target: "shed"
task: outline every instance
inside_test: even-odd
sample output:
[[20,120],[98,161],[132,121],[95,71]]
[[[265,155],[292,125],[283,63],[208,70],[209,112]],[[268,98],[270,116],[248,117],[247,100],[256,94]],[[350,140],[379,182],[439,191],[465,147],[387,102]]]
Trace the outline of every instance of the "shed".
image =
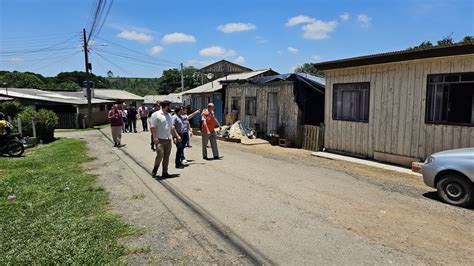
[[325,146],[328,150],[346,153],[409,166],[414,161],[423,160],[431,154],[443,150],[474,146],[474,44],[460,44],[432,48],[400,51],[352,58],[315,64],[315,67],[325,72],[327,85],[325,116]]
[[171,106],[173,110],[174,109],[183,104],[182,93],[172,93],[174,94],[162,95],[148,95],[144,96],[144,102],[148,107],[152,107],[156,102],[157,101],[164,102],[162,101],[167,101],[171,102]]
[[128,92],[128,91],[112,89],[94,89],[93,96],[95,98],[108,100],[112,101],[116,103],[125,103],[128,105],[138,106],[142,104],[144,102],[144,98],[138,95]]
[[[36,110],[43,109],[52,110],[58,115],[59,121],[58,128],[80,128],[85,127],[83,123],[87,123],[87,119],[83,119],[87,116],[87,99],[82,92],[62,91],[48,91],[35,89],[19,88],[8,88],[8,92],[6,89],[0,89],[0,96],[6,96],[19,102],[23,105],[30,106]],[[93,125],[100,125],[108,122],[107,113],[108,105],[115,103],[113,101],[94,98],[92,97]]]
[[306,74],[292,74],[276,75],[252,78],[247,81],[227,81],[226,92],[226,113],[231,115],[227,115],[227,123],[232,123],[239,119],[245,127],[254,128],[259,136],[266,136],[272,133],[276,133],[283,138],[291,142],[293,147],[301,147],[303,135],[302,128],[305,125],[311,125],[318,126],[324,121],[324,104],[325,82],[324,78],[313,76]]
[[[183,100],[185,104],[190,106],[194,110],[206,108],[208,103],[213,102],[215,106],[216,110],[215,111],[217,120],[221,123],[224,121],[225,101],[225,84],[221,83],[223,81],[231,81],[229,80],[238,81],[247,80],[251,78],[279,74],[274,71],[270,69],[264,69],[255,71],[238,74],[229,75],[210,82],[190,90],[183,92]],[[197,124],[198,118],[195,118],[194,124]]]
[[254,71],[251,69],[226,60],[221,60],[219,61],[211,64],[200,69],[199,71],[205,75],[212,74],[212,78],[208,79],[213,80],[223,77],[234,74],[249,72]]

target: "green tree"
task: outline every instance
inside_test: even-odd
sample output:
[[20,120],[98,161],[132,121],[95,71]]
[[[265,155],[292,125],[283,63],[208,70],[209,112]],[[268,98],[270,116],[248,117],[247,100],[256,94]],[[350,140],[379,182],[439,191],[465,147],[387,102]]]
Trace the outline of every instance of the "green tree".
[[[56,83],[62,83],[70,81],[75,83],[81,87],[83,86],[83,83],[86,79],[86,73],[81,71],[74,71],[72,72],[62,72],[58,74],[55,78],[57,79]],[[109,81],[108,83],[107,79],[93,74],[90,74],[90,80],[94,82],[96,88],[110,88]]]
[[433,47],[433,44],[429,41],[423,41],[421,44],[412,48],[407,49],[410,50],[416,50],[428,48]]
[[15,72],[10,72],[6,73],[1,76],[0,77],[0,86],[4,86],[3,85],[4,82],[8,87],[21,88],[30,88],[39,89],[44,88],[45,84],[44,83],[37,75],[29,73],[24,73],[13,71]]
[[317,69],[314,65],[314,64],[309,63],[305,63],[302,65],[298,65],[295,70],[294,72],[297,73],[304,73],[317,76],[324,76],[324,72],[320,70]]
[[474,44],[474,36],[465,36],[461,42],[459,43],[468,44]]
[[159,80],[159,90],[160,94],[167,94],[175,92],[177,88],[181,87],[181,77],[180,72],[178,69],[174,68],[172,69],[164,70],[162,75]]
[[451,35],[449,35],[445,37],[441,40],[440,39],[437,43],[438,46],[444,46],[453,45],[454,43],[454,41],[452,37],[452,33]]

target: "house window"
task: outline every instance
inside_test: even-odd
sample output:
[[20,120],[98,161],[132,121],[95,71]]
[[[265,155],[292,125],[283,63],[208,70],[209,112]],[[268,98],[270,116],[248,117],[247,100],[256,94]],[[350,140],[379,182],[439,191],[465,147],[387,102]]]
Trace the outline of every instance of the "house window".
[[426,115],[426,123],[450,124],[469,125],[474,125],[474,73],[461,73],[459,74],[444,74],[428,75],[427,90]]
[[252,116],[256,115],[256,97],[246,97],[246,115],[252,115]]
[[240,110],[240,97],[232,97],[231,107],[232,111],[236,111]]
[[338,120],[342,120],[364,122],[368,122],[369,112],[369,101],[370,83],[366,82],[362,83],[356,83],[334,84],[333,99],[333,119]]
[[105,105],[100,105],[100,111],[105,111],[107,106]]

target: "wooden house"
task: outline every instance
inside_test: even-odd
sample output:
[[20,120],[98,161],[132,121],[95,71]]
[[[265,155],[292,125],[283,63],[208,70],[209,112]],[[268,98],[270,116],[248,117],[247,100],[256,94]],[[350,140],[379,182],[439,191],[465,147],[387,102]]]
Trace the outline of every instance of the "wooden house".
[[226,113],[229,114],[226,122],[230,124],[238,120],[246,127],[252,128],[256,130],[258,136],[266,136],[275,133],[295,147],[301,147],[303,135],[302,129],[304,125],[311,125],[318,126],[324,121],[324,100],[325,82],[324,78],[317,77],[305,74],[285,74],[283,75],[277,75],[253,78],[243,82],[233,81],[223,81],[226,85]]
[[416,50],[410,50],[365,56],[315,64],[316,69],[324,70],[326,77],[325,128],[325,147],[331,151],[346,153],[409,166],[414,161],[423,160],[432,153],[449,149],[474,146],[474,44],[465,44]]
[[[183,102],[194,110],[206,108],[208,103],[214,103],[215,107],[215,112],[217,120],[222,124],[224,121],[225,113],[224,115],[225,107],[225,88],[226,84],[222,81],[242,81],[252,78],[272,75],[279,74],[270,69],[264,69],[255,71],[229,75],[210,82],[190,90],[183,92]],[[194,126],[198,124],[199,119],[197,116],[193,122]]]
[[207,77],[209,81],[215,80],[229,75],[243,73],[248,72],[252,72],[253,70],[251,69],[226,60],[221,60],[219,61],[211,64],[200,69],[199,71]]

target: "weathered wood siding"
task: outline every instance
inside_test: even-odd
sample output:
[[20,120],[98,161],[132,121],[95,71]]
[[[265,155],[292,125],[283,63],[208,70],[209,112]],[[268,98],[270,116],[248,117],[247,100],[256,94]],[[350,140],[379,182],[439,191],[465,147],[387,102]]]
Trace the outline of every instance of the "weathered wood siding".
[[[425,111],[427,80],[429,74],[474,72],[474,55],[465,55],[430,59],[409,61],[394,63],[342,69],[327,71],[326,75],[325,120],[325,148],[363,155],[374,158],[374,152],[378,152],[414,158],[423,159],[435,152],[448,149],[474,146],[474,127],[464,126],[425,124]],[[333,90],[333,83],[370,82],[370,92],[369,119],[368,123],[332,120]]]
[[[278,111],[279,115],[278,124],[278,128],[281,128],[285,137],[291,141],[294,146],[301,146],[302,127],[301,129],[302,113],[295,101],[293,90],[294,87],[293,82],[279,82],[275,83],[261,85],[247,84],[230,84],[226,89],[226,113],[232,113],[232,97],[240,97],[240,108],[239,116],[243,125],[255,128],[255,124],[259,124],[259,129],[266,134],[270,134],[267,132],[268,110],[268,93],[278,93]],[[246,97],[256,97],[257,107],[256,116],[247,116],[245,111],[246,109]]]

